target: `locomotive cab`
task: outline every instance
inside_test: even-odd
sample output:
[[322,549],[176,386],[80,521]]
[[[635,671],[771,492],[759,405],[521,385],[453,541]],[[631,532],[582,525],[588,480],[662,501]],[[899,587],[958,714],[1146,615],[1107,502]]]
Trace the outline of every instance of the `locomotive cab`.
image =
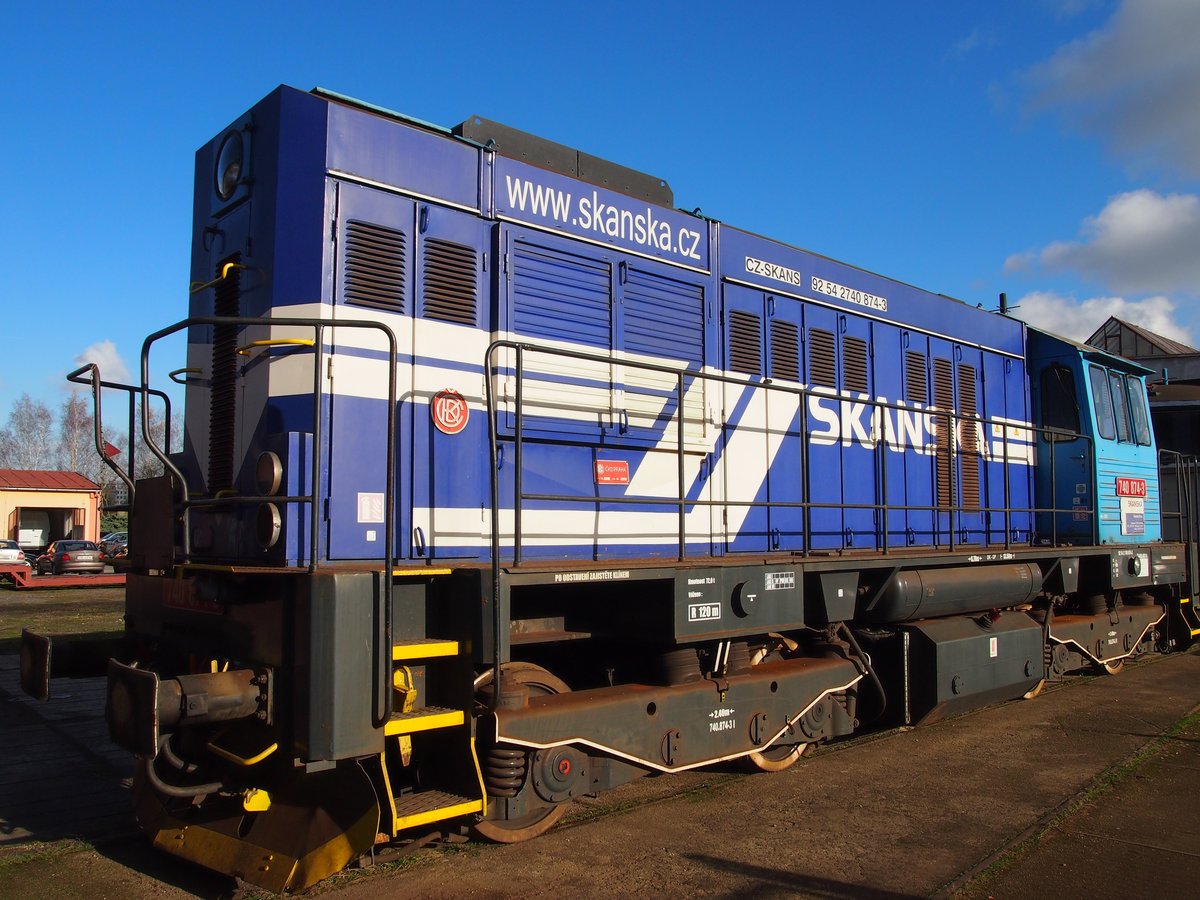
[[1033,408],[1039,426],[1037,446],[1037,492],[1039,508],[1057,511],[1040,513],[1038,518],[1040,539],[1051,544],[1134,544],[1161,540],[1157,449],[1149,422],[1145,378],[1152,371],[1125,359],[1030,327],[1028,340]]

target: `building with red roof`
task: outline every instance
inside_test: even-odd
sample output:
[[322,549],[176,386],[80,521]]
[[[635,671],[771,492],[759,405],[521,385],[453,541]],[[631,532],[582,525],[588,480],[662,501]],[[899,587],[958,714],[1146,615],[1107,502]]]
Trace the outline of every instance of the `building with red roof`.
[[0,469],[0,537],[17,540],[24,550],[42,549],[55,540],[70,538],[98,541],[100,536],[100,508],[102,489],[98,484],[76,472]]

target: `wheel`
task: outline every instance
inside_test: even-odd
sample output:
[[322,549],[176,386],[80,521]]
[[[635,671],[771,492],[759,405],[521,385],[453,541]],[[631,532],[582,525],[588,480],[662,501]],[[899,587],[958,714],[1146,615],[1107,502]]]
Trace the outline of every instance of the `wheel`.
[[1125,663],[1125,659],[1121,659],[1111,663],[1104,663],[1102,667],[1106,674],[1115,676],[1121,672]]
[[1046,679],[1041,679],[1035,686],[1023,695],[1023,698],[1029,700],[1035,698],[1042,693],[1046,683]]
[[[746,759],[751,768],[761,771],[774,773],[783,771],[793,766],[807,751],[810,746],[808,742],[788,742],[785,734],[773,744],[763,750],[750,753]],[[758,665],[763,662],[782,659],[787,647],[783,642],[777,641],[762,648],[752,655],[751,666]]]
[[[561,819],[569,806],[564,801],[547,806],[540,806],[521,816],[511,819],[484,819],[473,826],[473,833],[495,843],[515,843],[525,841],[543,834]],[[526,793],[526,801],[541,802],[532,789],[527,773],[534,755],[524,749],[500,744],[482,750],[480,760],[486,771],[485,778],[514,781],[511,796]],[[514,662],[502,665],[502,677],[511,678],[528,690],[531,697],[546,696],[569,692],[569,686],[550,672],[532,663]],[[475,680],[477,713],[486,709],[486,695],[495,678],[492,670]],[[494,794],[491,785],[488,794]]]

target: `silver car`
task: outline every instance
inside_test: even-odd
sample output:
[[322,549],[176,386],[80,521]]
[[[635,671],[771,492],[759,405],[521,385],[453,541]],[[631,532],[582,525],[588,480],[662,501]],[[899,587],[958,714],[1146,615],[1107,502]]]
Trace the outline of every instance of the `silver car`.
[[51,544],[45,553],[38,558],[35,571],[40,575],[50,572],[54,574],[75,573],[102,573],[105,567],[99,548],[94,542],[81,540],[60,540]]
[[13,540],[4,539],[0,541],[0,565],[7,565],[22,564],[28,566],[30,565],[29,561],[17,542]]
[[119,531],[110,533],[104,536],[99,543],[99,548],[104,556],[111,557],[116,555],[127,546],[128,540],[128,531]]

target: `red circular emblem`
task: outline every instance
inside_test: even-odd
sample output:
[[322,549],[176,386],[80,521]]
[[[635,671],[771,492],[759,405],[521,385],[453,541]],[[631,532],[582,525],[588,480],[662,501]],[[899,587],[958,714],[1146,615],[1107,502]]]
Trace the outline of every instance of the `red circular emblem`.
[[467,424],[469,417],[469,408],[463,396],[452,389],[445,389],[436,394],[432,399],[430,406],[431,414],[434,423],[438,430],[448,435],[454,435],[463,431]]

